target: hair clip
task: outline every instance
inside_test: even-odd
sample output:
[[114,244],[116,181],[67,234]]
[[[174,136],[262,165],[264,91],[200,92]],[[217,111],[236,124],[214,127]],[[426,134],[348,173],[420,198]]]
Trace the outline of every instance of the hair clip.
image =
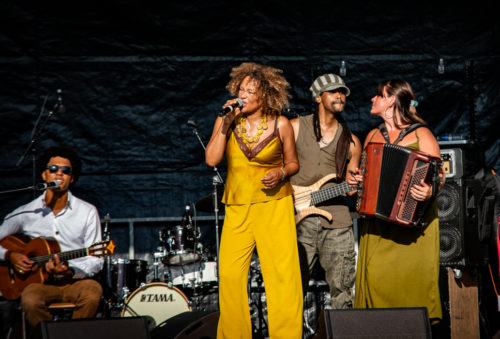
[[410,102],[410,106],[417,107],[418,105],[418,101],[414,100],[411,100]]

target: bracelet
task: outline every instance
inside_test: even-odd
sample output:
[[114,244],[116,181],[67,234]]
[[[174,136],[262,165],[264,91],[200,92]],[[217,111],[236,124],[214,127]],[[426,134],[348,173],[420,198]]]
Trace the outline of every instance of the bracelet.
[[286,176],[286,173],[284,169],[282,168],[280,168],[281,172],[282,172],[282,176],[281,181],[284,181]]
[[12,253],[12,251],[11,250],[7,250],[4,256],[4,260],[7,262],[10,262],[10,257]]

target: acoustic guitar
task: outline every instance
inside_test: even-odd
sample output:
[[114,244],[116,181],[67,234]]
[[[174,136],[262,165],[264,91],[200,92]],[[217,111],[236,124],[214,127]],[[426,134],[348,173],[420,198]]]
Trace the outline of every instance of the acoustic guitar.
[[325,176],[310,186],[300,186],[292,185],[294,191],[293,195],[294,199],[295,215],[295,222],[297,224],[308,215],[315,214],[322,215],[330,221],[333,219],[332,215],[328,212],[316,207],[315,205],[357,189],[356,187],[350,187],[346,181],[323,189],[320,188],[327,182],[336,178],[336,174],[330,174]]
[[30,239],[22,235],[12,235],[4,238],[0,243],[6,249],[24,254],[31,260],[35,262],[31,270],[22,274],[16,271],[9,262],[4,261],[0,261],[0,291],[6,299],[11,300],[19,298],[24,288],[32,283],[45,283],[49,278],[49,274],[45,271],[44,266],[49,260],[54,259],[54,255],[57,254],[62,262],[69,260],[91,255],[98,257],[108,256],[114,253],[115,245],[112,240],[98,242],[87,248],[80,249],[61,252],[60,247],[57,241],[53,239],[39,238]]

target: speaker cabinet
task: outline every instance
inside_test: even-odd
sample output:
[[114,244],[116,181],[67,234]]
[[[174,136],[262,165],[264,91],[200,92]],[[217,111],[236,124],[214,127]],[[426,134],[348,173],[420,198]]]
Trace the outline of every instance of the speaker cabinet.
[[217,328],[219,317],[219,312],[207,311],[195,311],[191,312],[185,312],[168,319],[154,329],[151,333],[151,339],[216,339],[217,333]]
[[129,339],[150,339],[150,336],[147,325],[147,320],[142,317],[129,317],[125,318],[93,319],[78,319],[66,321],[43,321],[40,326],[40,332],[35,334],[35,338],[52,339],[108,339],[112,338]]
[[480,183],[478,180],[460,178],[447,180],[445,184],[437,196],[438,212],[440,228],[440,263],[444,266],[458,266],[475,265],[479,263],[479,259],[478,218],[477,198],[481,188]]
[[320,325],[315,339],[336,339],[347,338],[351,339],[360,338],[401,338],[424,339],[431,338],[431,332],[430,325],[426,308],[385,308],[383,309],[359,309],[337,310],[325,310],[323,315],[324,317],[323,325]]

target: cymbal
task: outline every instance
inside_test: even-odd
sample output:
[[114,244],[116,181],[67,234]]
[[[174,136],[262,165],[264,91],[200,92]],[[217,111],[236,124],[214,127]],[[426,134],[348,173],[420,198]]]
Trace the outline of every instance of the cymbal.
[[[196,202],[195,206],[197,210],[205,212],[213,212],[214,210],[213,197],[213,193],[211,193]],[[217,206],[219,210],[221,210],[223,206],[222,202],[221,201],[223,194],[223,189],[218,189],[217,192],[217,199],[218,203]]]

